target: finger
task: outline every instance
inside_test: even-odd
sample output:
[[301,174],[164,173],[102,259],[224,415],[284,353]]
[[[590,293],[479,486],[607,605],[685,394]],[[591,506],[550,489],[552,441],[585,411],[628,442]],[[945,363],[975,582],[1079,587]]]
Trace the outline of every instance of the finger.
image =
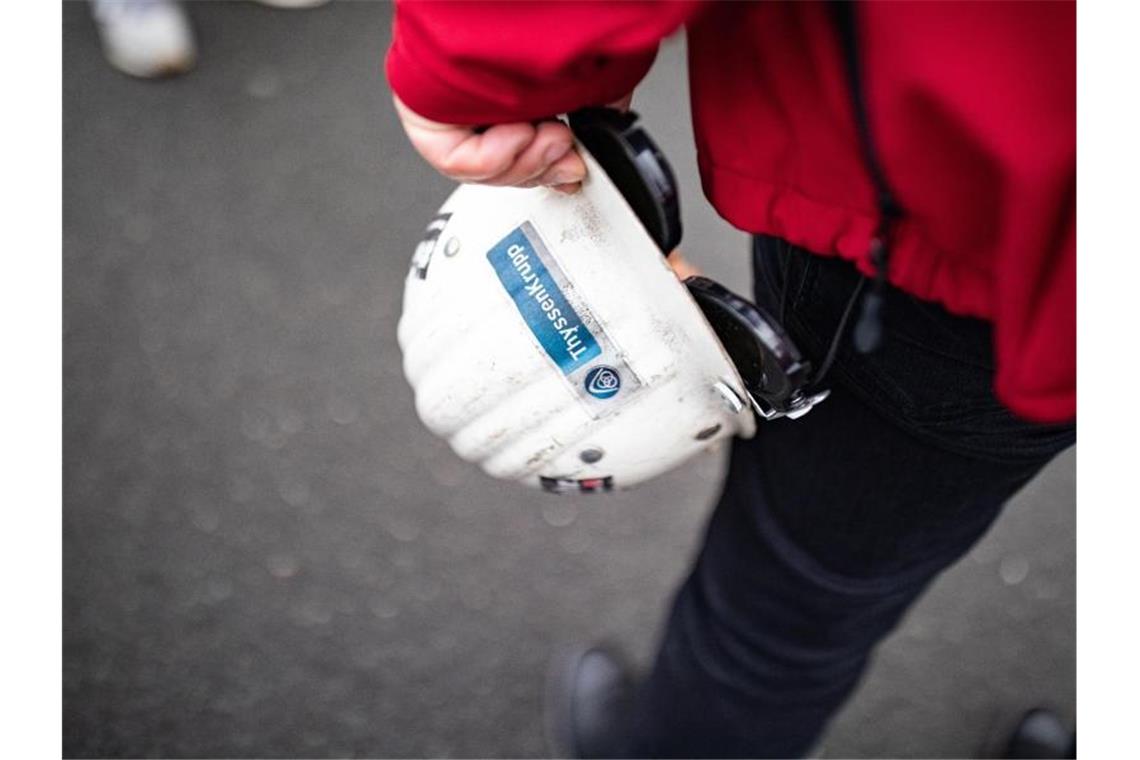
[[526,186],[539,177],[549,168],[569,153],[573,146],[573,135],[565,124],[555,121],[538,124],[533,140],[506,171],[499,175],[485,180],[486,184],[517,186]]
[[469,126],[441,123],[423,117],[405,105],[399,97],[393,94],[393,103],[399,119],[414,147],[434,168],[455,179],[477,181],[502,173],[535,137],[535,129],[527,123],[500,125],[478,133]]
[[680,249],[676,249],[667,256],[666,261],[680,281],[692,276],[701,275],[700,271],[682,256]]
[[586,165],[576,150],[568,153],[548,168],[538,179],[538,184],[552,186],[578,184],[586,177]]
[[581,182],[577,183],[570,183],[555,185],[551,186],[551,189],[561,193],[569,195],[578,192],[581,187]]
[[534,139],[536,130],[532,125],[525,123],[495,125],[481,134],[473,134],[453,148],[441,161],[439,168],[446,175],[462,181],[482,182],[501,174],[513,165]]
[[447,176],[460,181],[477,182],[502,174],[531,143],[535,135],[535,128],[527,123],[499,124],[479,134],[468,128],[453,128],[449,130],[409,129],[409,135],[414,146],[431,165]]

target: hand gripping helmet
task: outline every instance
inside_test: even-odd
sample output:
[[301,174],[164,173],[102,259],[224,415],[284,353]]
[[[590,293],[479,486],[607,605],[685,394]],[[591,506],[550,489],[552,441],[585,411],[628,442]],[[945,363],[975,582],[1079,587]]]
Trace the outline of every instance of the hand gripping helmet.
[[440,208],[415,251],[406,284],[398,338],[418,414],[430,431],[446,439],[458,455],[481,466],[488,474],[552,491],[601,491],[632,486],[672,468],[731,435],[750,437],[755,430],[756,399],[709,322],[711,318],[731,333],[743,323],[730,307],[706,318],[707,303],[732,295],[702,278],[680,283],[663,256],[679,243],[680,227],[673,178],[666,161],[630,115],[590,110],[570,116],[588,172],[580,192],[567,196],[545,188],[525,189],[461,185]]

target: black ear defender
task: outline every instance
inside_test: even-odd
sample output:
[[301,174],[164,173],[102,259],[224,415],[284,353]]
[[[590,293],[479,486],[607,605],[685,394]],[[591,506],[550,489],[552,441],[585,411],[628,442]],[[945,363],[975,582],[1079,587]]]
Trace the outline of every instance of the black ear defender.
[[637,124],[638,116],[634,111],[623,112],[607,108],[588,108],[569,114],[569,124],[576,137],[606,171],[664,255],[668,255],[681,243],[682,231],[676,180],[669,163],[645,130]]
[[814,380],[811,362],[803,357],[797,346],[775,318],[765,310],[706,277],[694,276],[684,281],[739,373],[757,414],[767,420],[783,417],[795,419],[805,414],[830,393],[826,390],[812,392],[808,390]]
[[[683,281],[743,379],[754,411],[764,419],[800,417],[828,395],[828,391],[809,391],[813,381],[812,367],[774,316],[707,277],[696,276]],[[569,123],[576,136],[607,173],[664,255],[668,256],[680,244],[682,233],[677,182],[665,156],[637,121],[637,113],[592,107],[569,114]]]

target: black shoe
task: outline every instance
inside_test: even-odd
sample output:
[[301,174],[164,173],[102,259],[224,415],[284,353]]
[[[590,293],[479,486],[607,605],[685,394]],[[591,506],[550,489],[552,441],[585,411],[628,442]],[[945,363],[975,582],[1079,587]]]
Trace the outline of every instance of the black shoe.
[[1034,758],[1045,759],[1075,758],[1075,734],[1069,730],[1055,713],[1041,708],[1036,708],[1026,712],[1012,733],[1001,756],[1005,758],[1022,759]]
[[612,758],[620,756],[623,734],[629,723],[634,686],[630,668],[619,654],[609,647],[595,645],[568,650],[554,661],[549,677],[546,704],[546,724],[548,742],[553,756],[575,758]]

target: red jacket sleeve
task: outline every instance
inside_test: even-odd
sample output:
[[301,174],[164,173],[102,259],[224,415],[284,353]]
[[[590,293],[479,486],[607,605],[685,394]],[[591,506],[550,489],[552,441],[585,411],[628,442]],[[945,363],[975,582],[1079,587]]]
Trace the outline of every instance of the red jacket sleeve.
[[408,107],[429,119],[447,123],[479,124],[534,120],[586,106],[609,104],[631,91],[652,65],[659,41],[673,32],[700,9],[697,2],[417,2],[397,1],[392,43],[385,63],[390,86]]

